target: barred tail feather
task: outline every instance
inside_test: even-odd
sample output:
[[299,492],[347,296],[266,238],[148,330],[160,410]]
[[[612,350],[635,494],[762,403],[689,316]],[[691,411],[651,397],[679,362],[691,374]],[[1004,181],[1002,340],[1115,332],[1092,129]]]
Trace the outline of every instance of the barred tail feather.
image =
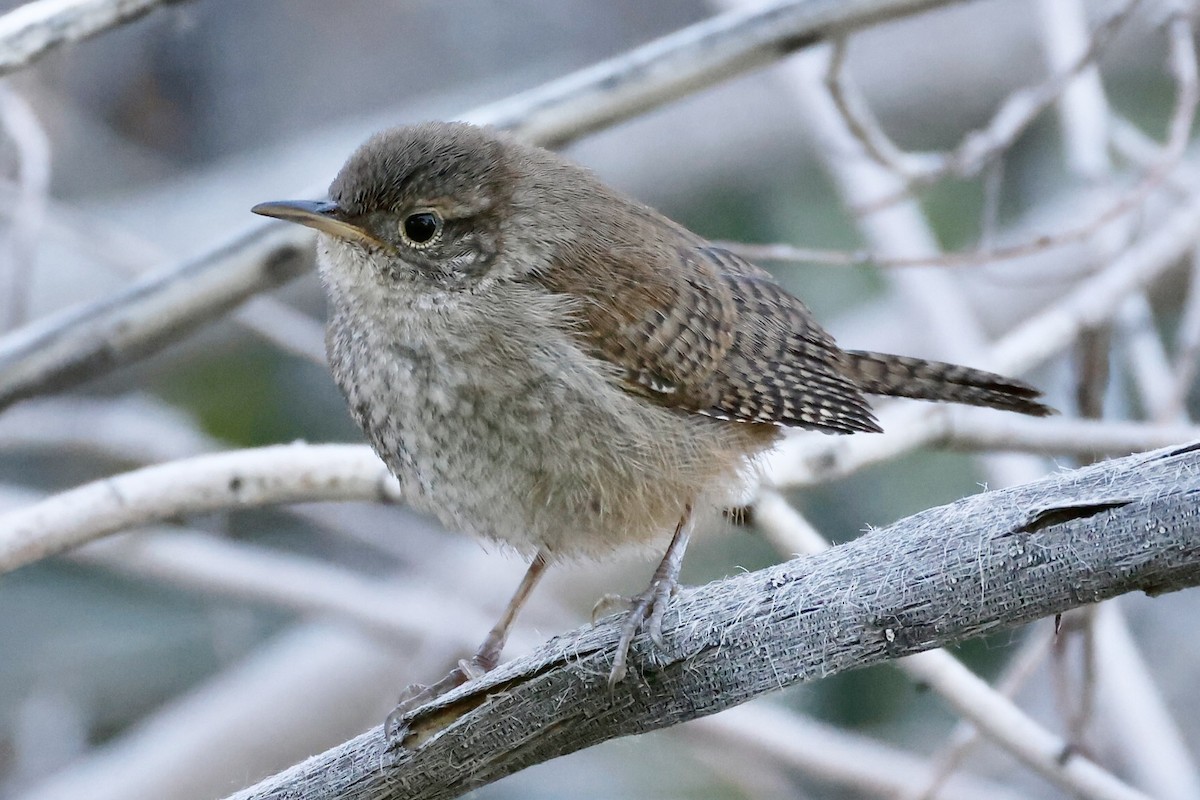
[[990,407],[1035,416],[1045,416],[1055,413],[1053,409],[1037,401],[1041,394],[1037,389],[1021,381],[985,371],[946,363],[894,355],[861,351],[844,351],[843,371],[864,393]]

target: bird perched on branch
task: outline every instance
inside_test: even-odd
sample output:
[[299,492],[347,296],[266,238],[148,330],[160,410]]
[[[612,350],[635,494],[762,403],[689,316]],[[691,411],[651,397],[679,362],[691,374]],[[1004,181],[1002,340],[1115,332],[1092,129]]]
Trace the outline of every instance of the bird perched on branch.
[[632,600],[612,662],[610,681],[623,679],[631,640],[644,628],[661,644],[661,626],[695,519],[736,500],[753,461],[791,427],[839,434],[880,431],[865,396],[875,394],[986,406],[1040,416],[1050,412],[1032,386],[1000,375],[945,363],[840,348],[803,305],[765,271],[614,190],[577,164],[496,131],[464,124],[430,123],[380,133],[352,155],[330,188],[329,201],[264,202],[253,211],[317,229],[320,273],[331,304],[326,343],[333,373],[354,416],[413,504],[435,514],[447,525],[514,546],[532,557],[532,564],[504,615],[475,656],[438,683],[410,697],[404,709],[495,666],[514,617],[548,563],[575,556],[601,556],[634,542],[670,542],[648,588]]

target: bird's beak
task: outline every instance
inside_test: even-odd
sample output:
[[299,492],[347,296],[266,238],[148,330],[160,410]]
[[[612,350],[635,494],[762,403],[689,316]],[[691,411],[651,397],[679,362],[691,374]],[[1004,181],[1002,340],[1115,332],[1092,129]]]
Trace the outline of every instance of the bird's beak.
[[337,204],[329,201],[272,201],[255,205],[250,211],[257,214],[300,224],[340,238],[365,242],[378,246],[383,244],[363,228],[348,221]]

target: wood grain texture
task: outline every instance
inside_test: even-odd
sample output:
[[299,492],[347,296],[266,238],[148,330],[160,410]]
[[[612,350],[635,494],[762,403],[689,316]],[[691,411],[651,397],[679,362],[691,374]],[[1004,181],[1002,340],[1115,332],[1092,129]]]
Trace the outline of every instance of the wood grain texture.
[[620,736],[651,731],[716,712],[777,689],[1008,628],[1127,592],[1164,593],[1200,584],[1200,442],[1099,464],[1010,489],[984,493],[920,513],[820,554],[683,591],[665,616],[666,651],[653,652],[644,636],[633,643],[630,676],[612,693],[605,684],[620,623],[615,617],[556,638],[537,651],[414,712],[405,752],[385,753],[378,728],[235,795],[234,800],[451,798],[540,762]]

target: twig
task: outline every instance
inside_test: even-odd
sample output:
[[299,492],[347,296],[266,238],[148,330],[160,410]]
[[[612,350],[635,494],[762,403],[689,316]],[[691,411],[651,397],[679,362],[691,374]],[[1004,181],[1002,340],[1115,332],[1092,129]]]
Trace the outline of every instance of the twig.
[[[514,661],[410,714],[402,749],[387,756],[378,728],[234,796],[240,800],[292,797],[349,800],[452,798],[523,768],[619,736],[650,731],[723,710],[766,692],[1008,627],[1128,591],[1164,592],[1200,583],[1200,546],[1193,498],[1200,485],[1199,445],[1108,462],[1013,489],[986,493],[928,511],[820,554],[681,592],[664,619],[665,648],[655,649],[643,635],[634,642],[635,675],[613,692],[606,680],[621,622],[615,617],[556,639],[531,656]],[[1146,799],[1089,761],[1065,751],[1062,740],[1032,734],[1020,743],[1020,756],[1067,790],[1092,798]],[[1003,710],[987,709],[985,717],[994,726],[1020,728]],[[948,677],[929,669],[924,678],[939,684]],[[972,699],[987,706],[987,694]]]
[[982,207],[980,212],[979,247],[985,249],[994,247],[1000,228],[1000,213],[1005,172],[1005,164],[1003,153],[991,161],[983,172],[983,190]]
[[184,413],[148,396],[136,394],[128,394],[117,398],[45,398],[13,408],[0,416],[0,450],[60,448],[94,452],[108,458],[137,463],[151,463],[186,457],[218,449],[217,442],[200,432]]
[[1164,406],[1164,415],[1168,418],[1183,413],[1200,365],[1200,247],[1192,252],[1186,297],[1181,311],[1179,325],[1175,339],[1175,350],[1173,364],[1174,382],[1169,403]]
[[[1094,613],[1097,607],[1093,605],[1079,608],[1057,616],[1055,622],[1058,634],[1054,646],[1051,672],[1059,718],[1063,720],[1070,746],[1073,750],[1090,756],[1093,752],[1088,735],[1093,719],[1097,688],[1096,679],[1095,636],[1093,626]],[[1072,663],[1071,649],[1074,643],[1078,644],[1078,665]]]
[[[939,266],[948,267],[969,267],[1030,256],[1050,249],[1088,241],[1107,226],[1124,218],[1141,205],[1162,184],[1172,182],[1171,175],[1184,153],[1200,96],[1194,46],[1188,21],[1184,15],[1175,13],[1167,26],[1170,47],[1168,66],[1176,83],[1176,103],[1168,124],[1167,139],[1156,162],[1150,165],[1134,186],[1090,218],[1059,231],[1034,236],[1019,242],[979,248],[974,251],[898,257],[888,253],[827,254],[821,263],[873,264],[880,267],[895,268]],[[756,260],[805,262],[823,254],[782,244],[749,245],[737,243],[725,245],[743,256]],[[904,195],[893,194],[858,211],[864,214],[894,205]]]
[[1087,241],[1108,225],[1121,219],[1138,207],[1164,182],[1183,157],[1200,100],[1200,83],[1197,79],[1196,53],[1189,20],[1185,14],[1175,11],[1167,24],[1169,48],[1168,68],[1176,84],[1176,101],[1167,128],[1167,136],[1159,161],[1151,166],[1135,185],[1122,196],[1088,220],[1054,233],[1035,237],[1027,241],[976,252],[984,261],[1010,259],[1069,244]]
[[[412,645],[420,641],[447,640],[467,653],[479,643],[473,631],[487,630],[494,621],[476,606],[415,585],[381,581],[310,559],[199,533],[162,528],[95,542],[72,552],[71,559],[145,579],[152,579],[177,588],[261,604],[297,613],[327,615],[348,621],[370,634]],[[517,648],[533,644],[517,642]]]
[[[957,722],[943,749],[934,756],[932,770],[921,783],[910,784],[907,791],[900,796],[906,800],[934,800],[942,788],[946,786],[974,745],[980,741],[979,729],[967,719]],[[1049,654],[1054,635],[1049,627],[1027,630],[1025,641],[1005,666],[1004,674],[996,681],[995,690],[1004,697],[1011,699],[1034,673],[1037,667],[1044,662]]]
[[930,441],[931,445],[969,451],[1002,451],[1031,453],[1046,456],[1066,456],[1089,461],[1149,450],[1200,438],[1200,425],[1166,425],[1150,423],[1056,417],[1044,419],[1033,419],[960,408],[948,408],[935,421],[943,427]]
[[8,272],[7,280],[0,279],[0,296],[9,295],[0,311],[0,331],[7,331],[24,323],[28,315],[29,293],[36,264],[37,245],[44,223],[50,180],[50,145],[45,131],[28,103],[5,81],[0,81],[0,124],[16,149],[18,164],[18,199],[11,213],[5,264],[0,267]]
[[[1093,66],[1097,57],[1142,0],[1125,0],[1117,8],[1098,24],[1087,39],[1086,47],[1060,70],[1038,85],[1021,89],[1008,96],[985,126],[966,135],[956,149],[942,156],[942,162],[937,168],[911,177],[909,190],[934,183],[950,175],[969,177],[976,175],[995,158],[1010,149],[1020,135],[1044,112],[1053,105],[1079,75]],[[885,199],[876,202],[887,204],[895,200]]]
[[1110,382],[1110,354],[1112,338],[1112,325],[1102,325],[1081,332],[1072,350],[1072,359],[1075,407],[1076,412],[1081,418],[1097,420],[1104,416],[1104,402]]
[[[845,64],[848,47],[845,39],[837,39],[832,44],[831,56],[825,73],[824,82],[829,95],[835,107],[841,115],[844,126],[859,143],[864,153],[884,168],[901,176],[936,168],[924,162],[924,155],[907,153],[898,148],[885,133],[857,85],[846,77]],[[940,164],[940,159],[934,156],[933,161]]]
[[402,500],[397,482],[367,446],[341,445],[281,445],[203,456],[145,468],[84,485],[0,517],[0,573],[71,548],[112,532],[186,514],[232,508],[245,508],[277,503],[328,500],[375,500],[389,502]]
[[[822,782],[844,787],[862,795],[889,798],[899,797],[910,786],[921,779],[928,770],[923,758],[852,732],[761,703],[742,706],[692,722],[677,729],[684,738],[707,749],[723,752],[734,751],[740,757],[744,754],[765,755]],[[950,782],[946,795],[993,800],[1017,800],[1021,795],[1011,789],[974,776],[963,776]]]
[[1146,417],[1160,424],[1186,424],[1189,418],[1181,410],[1170,416],[1170,403],[1175,385],[1175,374],[1157,330],[1152,308],[1145,292],[1138,292],[1128,298],[1119,310],[1118,321],[1123,333],[1124,347],[1124,359]]
[[53,49],[65,44],[84,40],[120,25],[137,19],[159,7],[182,1],[180,0],[35,0],[26,3],[0,17],[0,75],[5,75],[32,63]]
[[1128,765],[1128,773],[1154,797],[1160,800],[1186,800],[1200,796],[1200,772],[1186,740],[1172,716],[1172,710],[1158,689],[1121,610],[1120,601],[1110,601],[1097,607],[1095,620],[1096,660],[1098,673],[1097,706],[1105,720],[1104,731],[1119,740],[1122,758]]
[[1099,23],[1080,52],[1072,59],[1056,64],[1057,70],[1042,83],[1013,92],[1003,102],[986,125],[967,134],[952,152],[909,154],[898,148],[884,132],[855,88],[844,79],[842,52],[835,53],[827,79],[831,95],[848,128],[858,138],[866,152],[883,167],[896,173],[904,179],[905,187],[902,191],[860,207],[863,213],[898,202],[918,188],[933,184],[949,176],[970,177],[978,174],[1010,148],[1016,140],[1044,111],[1050,107],[1079,75],[1089,69],[1141,0],[1127,0]]

